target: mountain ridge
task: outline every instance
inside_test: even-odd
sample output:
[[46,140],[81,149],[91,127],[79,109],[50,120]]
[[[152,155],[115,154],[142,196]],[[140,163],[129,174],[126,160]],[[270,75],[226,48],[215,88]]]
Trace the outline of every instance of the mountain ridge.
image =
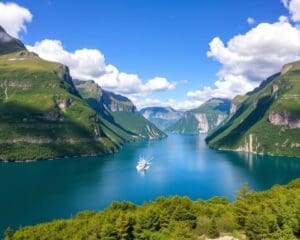
[[140,139],[150,139],[150,140],[163,138],[167,136],[166,134],[159,129],[152,123],[142,116],[137,110],[136,106],[127,97],[104,90],[94,81],[80,81],[76,80],[75,84],[80,93],[93,109],[99,113],[103,118],[113,123],[119,128],[124,130],[125,129],[131,132],[135,140]]
[[178,111],[169,106],[167,107],[161,107],[156,106],[152,107],[149,107],[141,109],[140,112],[144,117],[153,123],[161,129],[164,130],[166,129],[177,121],[183,115],[183,111]]
[[[127,116],[127,122],[133,121],[144,124],[141,132],[136,132],[134,128],[127,130],[128,125],[121,126],[123,116],[111,118],[114,101],[107,101],[112,98],[117,100],[119,106],[127,107],[138,114],[135,107],[127,98],[104,90],[106,108],[101,114],[92,108],[89,103],[81,95],[75,86],[68,67],[62,64],[41,59],[37,54],[28,51],[20,41],[10,36],[1,28],[2,37],[0,44],[0,161],[22,161],[48,159],[64,157],[94,155],[102,155],[116,151],[124,142],[145,139],[156,139],[167,136],[140,116]],[[117,119],[119,121],[111,121]]]
[[300,156],[300,65],[300,61],[284,65],[281,72],[273,75],[262,82],[260,86],[254,90],[246,94],[236,110],[227,121],[224,125],[208,136],[206,140],[210,147],[222,150],[230,150],[263,154],[291,156]]
[[26,50],[26,48],[24,44],[19,40],[13,37],[6,32],[4,28],[0,25],[0,54],[12,53],[13,52],[24,50]]
[[194,109],[185,112],[183,116],[174,124],[166,130],[173,133],[188,134],[192,134],[207,133],[211,131],[217,127],[228,117],[230,110],[231,101],[229,99],[215,98],[211,98],[200,106]]

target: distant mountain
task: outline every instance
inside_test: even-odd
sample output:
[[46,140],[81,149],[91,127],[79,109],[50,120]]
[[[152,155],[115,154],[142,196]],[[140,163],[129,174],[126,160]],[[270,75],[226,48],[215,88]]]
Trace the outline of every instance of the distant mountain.
[[10,53],[23,50],[27,50],[26,49],[23,43],[19,40],[15,38],[14,38],[7,33],[1,25],[0,27],[0,54]]
[[127,98],[123,96],[107,91],[103,90],[100,86],[93,81],[86,81],[74,80],[75,84],[78,90],[83,97],[88,102],[90,106],[94,109],[106,120],[118,127],[122,131],[130,135],[129,138],[132,139],[157,139],[161,138],[166,137],[166,134],[159,130],[156,126],[141,115],[137,110],[136,106]]
[[243,96],[234,99],[236,106],[232,107],[232,115],[224,125],[207,137],[207,141],[210,146],[217,149],[241,151],[248,152],[277,155],[300,156],[300,61],[283,66],[281,73],[275,74],[263,82],[259,87]]
[[199,107],[186,112],[184,114],[177,122],[165,130],[175,133],[186,134],[192,134],[205,133],[209,132],[219,126],[228,116],[230,112],[231,101],[227,99],[213,98],[203,104]]
[[164,130],[175,123],[175,122],[179,120],[183,113],[182,111],[177,111],[174,109],[170,107],[148,107],[140,110],[140,113],[147,119],[153,123],[158,127],[163,130]]

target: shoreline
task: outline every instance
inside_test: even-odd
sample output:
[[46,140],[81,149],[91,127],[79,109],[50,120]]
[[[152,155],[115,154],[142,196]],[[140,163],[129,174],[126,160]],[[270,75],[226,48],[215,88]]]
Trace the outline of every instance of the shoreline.
[[36,159],[16,160],[6,160],[0,159],[0,163],[6,163],[4,164],[15,163],[17,164],[22,163],[28,163],[44,161],[50,161],[62,159],[76,158],[87,157],[100,157],[109,155],[114,154],[120,151],[120,149],[122,149],[125,144],[136,142],[149,141],[157,141],[162,140],[168,137],[169,136],[164,137],[155,139],[138,139],[124,142],[119,144],[120,145],[115,147],[115,148],[103,153],[84,154],[78,155],[79,154],[71,155],[59,156],[51,158],[42,158]]

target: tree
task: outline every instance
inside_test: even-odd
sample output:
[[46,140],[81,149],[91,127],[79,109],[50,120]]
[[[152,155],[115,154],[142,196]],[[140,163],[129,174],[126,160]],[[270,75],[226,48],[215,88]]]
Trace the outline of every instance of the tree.
[[212,238],[218,238],[220,235],[216,222],[215,218],[213,218],[210,225],[208,229],[208,236]]
[[118,239],[123,240],[129,240],[133,239],[133,231],[134,221],[133,217],[128,214],[122,213],[121,213],[116,221],[116,227]]
[[170,239],[177,240],[184,240],[191,239],[193,235],[192,230],[189,225],[188,223],[180,221],[181,222],[174,222],[174,228],[172,234],[172,238]]
[[5,240],[8,240],[13,239],[14,231],[9,227],[7,228],[6,229],[4,233],[5,237]]
[[195,228],[196,226],[196,221],[197,217],[196,217],[191,209],[187,207],[182,205],[178,205],[173,213],[173,219],[177,221],[183,221],[188,222],[191,228]]
[[268,221],[265,216],[264,213],[262,213],[256,212],[258,213],[253,213],[247,218],[245,228],[247,237],[251,240],[256,240],[267,239],[267,237],[269,234],[269,230]]
[[272,233],[271,238],[271,239],[276,240],[297,240],[297,239],[294,235],[292,229],[286,225],[285,226],[284,224],[283,229],[278,228],[278,230],[276,232]]
[[159,231],[160,227],[160,217],[157,209],[156,209],[152,207],[148,207],[144,212],[140,213],[137,218],[135,228],[135,236],[139,239],[149,239],[149,234],[150,236],[152,231],[153,232]]
[[249,192],[249,187],[248,183],[244,183],[235,193],[236,200],[242,199],[245,198],[250,191]]
[[101,239],[106,240],[117,240],[117,232],[115,228],[112,224],[104,224],[101,229]]

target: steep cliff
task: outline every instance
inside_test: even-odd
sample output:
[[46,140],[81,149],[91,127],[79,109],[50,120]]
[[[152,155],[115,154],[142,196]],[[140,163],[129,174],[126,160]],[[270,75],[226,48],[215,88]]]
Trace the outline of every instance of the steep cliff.
[[98,155],[113,151],[118,147],[120,142],[115,141],[107,136],[104,131],[99,118],[94,110],[81,98],[73,84],[68,68],[62,64],[46,61],[40,58],[35,54],[23,50],[21,51],[0,55],[0,159],[10,161],[21,160],[45,159],[57,157],[80,155]]
[[136,106],[127,98],[123,96],[104,90],[97,84],[93,81],[82,81],[76,80],[75,83],[78,90],[83,97],[88,102],[91,107],[97,111],[99,116],[104,120],[109,122],[116,127],[116,131],[126,140],[149,139],[159,139],[167,136],[160,130],[156,126],[141,115],[137,110]]
[[177,111],[171,107],[146,107],[148,108],[141,109],[140,112],[144,117],[153,123],[161,129],[164,130],[179,120],[183,113],[182,111]]
[[209,100],[203,104],[199,107],[186,112],[184,114],[178,121],[166,130],[174,133],[187,134],[192,134],[207,133],[219,126],[220,126],[227,117],[229,115],[231,103],[229,99],[225,99],[214,98]]
[[245,98],[239,105],[235,113],[234,112],[225,124],[210,135],[207,139],[208,144],[214,148],[228,150],[232,150],[277,155],[300,156],[300,66],[300,62],[295,62],[283,66],[281,73],[273,75],[265,81],[256,89],[246,94]]

